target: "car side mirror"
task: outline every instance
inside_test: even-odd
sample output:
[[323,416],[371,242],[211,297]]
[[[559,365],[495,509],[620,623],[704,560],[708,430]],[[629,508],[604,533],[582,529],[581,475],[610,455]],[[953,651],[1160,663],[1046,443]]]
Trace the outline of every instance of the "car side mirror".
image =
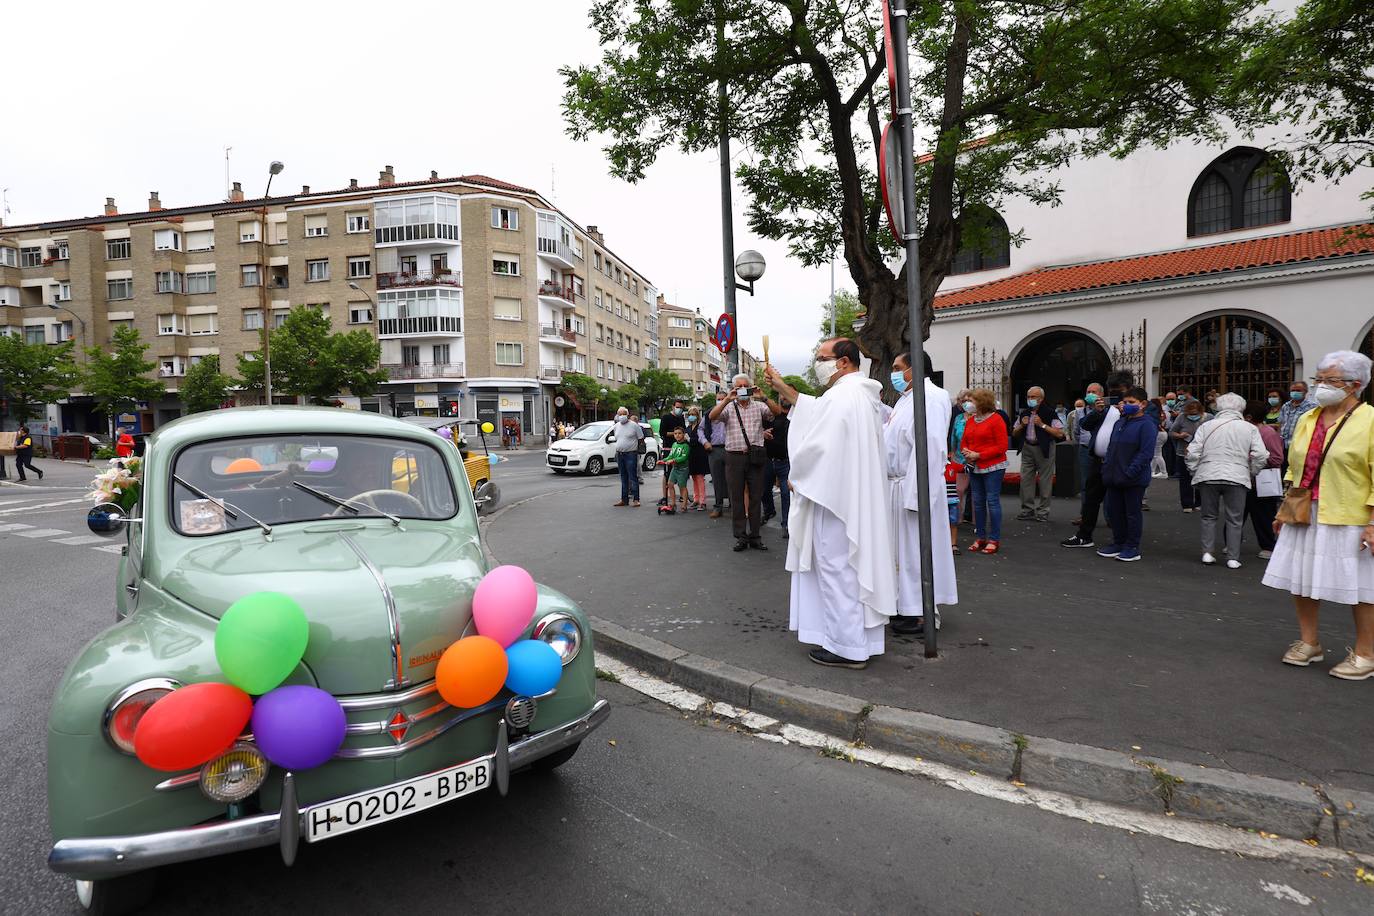
[[604,441],[608,444],[612,443],[614,440],[614,433],[612,433],[607,435]]
[[131,519],[122,507],[114,503],[102,503],[93,507],[88,511],[87,522],[88,529],[93,533],[105,537],[111,537],[118,533],[124,526],[139,523],[139,519]]

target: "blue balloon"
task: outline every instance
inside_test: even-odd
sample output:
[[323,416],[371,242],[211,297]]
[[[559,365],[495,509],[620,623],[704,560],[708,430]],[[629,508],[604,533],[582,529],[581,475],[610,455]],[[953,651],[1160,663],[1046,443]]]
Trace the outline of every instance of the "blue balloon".
[[541,640],[528,639],[517,641],[507,648],[508,672],[505,685],[515,695],[538,696],[556,688],[562,673],[562,661],[557,651]]
[[346,716],[338,701],[326,691],[307,685],[280,686],[257,699],[250,722],[256,745],[272,763],[285,769],[298,771],[312,768],[327,762],[342,745],[346,731]]
[[494,465],[503,460],[497,455],[489,455],[488,460],[490,465]]

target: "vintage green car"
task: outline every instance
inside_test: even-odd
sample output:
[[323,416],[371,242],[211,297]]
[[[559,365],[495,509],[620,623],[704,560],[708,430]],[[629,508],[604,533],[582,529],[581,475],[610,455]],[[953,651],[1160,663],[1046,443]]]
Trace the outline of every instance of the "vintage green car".
[[[596,696],[591,628],[585,615],[567,598],[541,586],[529,635],[557,649],[564,667],[555,691],[536,697],[502,694],[476,709],[457,709],[440,698],[433,678],[443,649],[472,630],[472,595],[486,569],[474,503],[458,452],[428,430],[386,417],[337,409],[273,407],[220,410],[184,418],[157,430],[146,449],[139,502],[129,514],[108,503],[92,509],[89,527],[127,539],[116,582],[116,622],[79,652],[56,691],[48,726],[48,803],[54,842],[48,866],[75,879],[79,903],[93,912],[122,912],[145,901],[157,866],[276,844],[289,866],[302,842],[316,842],[419,810],[490,786],[505,795],[512,769],[558,767],[610,711]],[[307,612],[310,639],[303,660],[285,683],[316,686],[334,695],[348,717],[344,745],[326,764],[296,774],[271,767],[245,733],[225,755],[188,772],[166,773],[148,768],[133,755],[133,730],[153,702],[186,684],[223,680],[213,647],[217,620],[234,601],[263,589],[288,594]],[[392,487],[396,461],[413,468],[405,493]]]

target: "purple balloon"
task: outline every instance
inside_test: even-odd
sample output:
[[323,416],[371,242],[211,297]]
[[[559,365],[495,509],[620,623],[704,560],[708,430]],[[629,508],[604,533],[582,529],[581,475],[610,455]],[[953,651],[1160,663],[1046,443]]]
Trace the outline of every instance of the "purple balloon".
[[311,472],[328,472],[334,469],[336,461],[332,459],[316,459],[308,463],[306,467],[306,471]]
[[442,438],[452,440],[452,430],[448,427],[441,427],[437,429],[437,434]]
[[346,716],[341,706],[331,694],[315,687],[304,685],[278,687],[257,699],[250,724],[257,746],[274,765],[290,770],[306,770],[327,762],[342,745],[346,730]]

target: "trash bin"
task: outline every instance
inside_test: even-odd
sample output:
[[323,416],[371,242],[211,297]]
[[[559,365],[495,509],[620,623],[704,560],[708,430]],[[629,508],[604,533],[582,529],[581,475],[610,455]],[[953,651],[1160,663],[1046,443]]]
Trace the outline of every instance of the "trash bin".
[[1073,443],[1060,444],[1055,448],[1055,473],[1052,490],[1053,496],[1058,497],[1072,498],[1078,494],[1077,467],[1078,446]]
[[55,457],[61,460],[74,460],[89,461],[91,456],[90,441],[83,435],[60,435],[54,445]]

